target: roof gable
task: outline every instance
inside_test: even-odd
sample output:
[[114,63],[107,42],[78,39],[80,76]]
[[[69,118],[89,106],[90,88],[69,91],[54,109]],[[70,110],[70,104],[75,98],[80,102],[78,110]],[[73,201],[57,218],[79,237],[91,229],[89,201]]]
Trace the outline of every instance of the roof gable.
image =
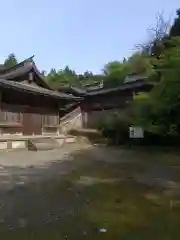
[[41,73],[40,73],[33,60],[33,57],[35,56],[33,56],[16,65],[10,68],[5,69],[1,71],[0,72],[0,78],[3,79],[18,81],[17,79],[22,77],[28,74],[29,73],[33,73],[33,80],[36,84],[36,85],[47,89],[52,90],[52,89],[45,80]]

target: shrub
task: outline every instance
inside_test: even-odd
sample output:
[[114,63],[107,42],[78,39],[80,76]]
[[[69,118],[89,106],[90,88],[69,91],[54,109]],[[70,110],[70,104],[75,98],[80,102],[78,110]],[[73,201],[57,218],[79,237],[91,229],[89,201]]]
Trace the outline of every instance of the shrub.
[[129,122],[128,122],[126,117],[121,115],[118,113],[113,113],[108,116],[100,121],[98,125],[99,125],[98,127],[104,137],[108,139],[111,143],[116,144],[122,144],[127,142],[128,140]]

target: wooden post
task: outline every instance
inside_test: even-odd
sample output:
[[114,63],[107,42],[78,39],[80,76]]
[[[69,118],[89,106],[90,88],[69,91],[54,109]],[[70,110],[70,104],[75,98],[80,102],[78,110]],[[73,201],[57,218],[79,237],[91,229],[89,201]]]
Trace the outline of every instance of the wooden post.
[[34,78],[33,72],[31,72],[29,73],[29,77],[28,81],[29,83],[33,82],[33,76]]
[[10,149],[12,149],[12,141],[7,141],[7,147],[8,151]]

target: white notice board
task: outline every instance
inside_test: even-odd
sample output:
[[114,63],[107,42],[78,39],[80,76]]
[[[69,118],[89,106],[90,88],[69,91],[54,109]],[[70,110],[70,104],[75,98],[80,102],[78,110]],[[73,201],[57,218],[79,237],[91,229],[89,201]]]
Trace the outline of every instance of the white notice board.
[[144,131],[142,127],[135,126],[131,126],[130,128],[129,126],[129,137],[132,138],[144,138]]

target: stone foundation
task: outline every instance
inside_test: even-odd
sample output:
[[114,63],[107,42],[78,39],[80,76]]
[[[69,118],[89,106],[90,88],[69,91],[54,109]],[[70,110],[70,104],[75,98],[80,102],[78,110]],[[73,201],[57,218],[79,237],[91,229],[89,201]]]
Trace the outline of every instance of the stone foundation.
[[0,139],[0,150],[6,150],[25,149],[29,149],[28,146],[28,142],[31,141],[38,142],[41,144],[46,143],[49,139],[49,143],[51,140],[56,142],[57,143],[56,148],[57,146],[61,147],[62,145],[67,143],[67,144],[76,142],[76,137],[70,136],[61,135],[49,136],[42,136],[44,135],[38,136],[26,136],[8,135],[4,136],[1,136]]

